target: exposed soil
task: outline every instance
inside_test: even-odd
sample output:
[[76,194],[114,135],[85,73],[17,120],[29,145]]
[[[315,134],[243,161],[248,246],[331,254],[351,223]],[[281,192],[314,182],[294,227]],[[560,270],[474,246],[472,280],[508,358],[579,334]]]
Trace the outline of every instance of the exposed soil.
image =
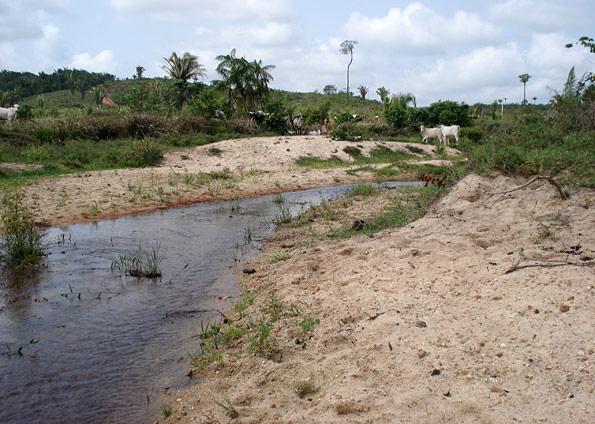
[[[219,199],[236,199],[272,193],[375,179],[371,174],[347,175],[348,168],[315,170],[308,170],[295,165],[295,159],[304,156],[327,158],[335,156],[347,161],[353,159],[342,150],[348,146],[359,146],[364,154],[369,154],[370,150],[380,145],[420,157],[424,156],[411,152],[407,147],[434,157],[433,146],[409,143],[377,142],[367,142],[353,143],[312,136],[297,136],[293,137],[266,137],[228,140],[190,150],[167,153],[161,166],[141,169],[127,169],[71,174],[37,181],[26,189],[33,211],[41,223],[51,226],[106,218]],[[205,184],[200,184],[191,178],[199,172],[222,171],[227,168],[235,176],[227,181],[215,180]],[[407,180],[416,178],[412,172],[403,170],[402,174],[391,179]],[[457,150],[447,149],[449,155],[457,154]]]
[[[561,200],[556,190],[544,180],[506,195],[489,195],[519,186],[528,180],[504,177],[488,178],[471,175],[459,182],[452,191],[433,205],[425,217],[405,227],[343,240],[325,240],[325,231],[338,224],[319,217],[305,227],[280,229],[267,244],[264,254],[248,266],[256,271],[242,278],[247,289],[262,293],[248,312],[256,316],[272,291],[282,303],[299,305],[305,314],[321,320],[304,346],[295,342],[300,332],[290,317],[275,326],[279,352],[269,359],[249,353],[244,339],[223,350],[224,365],[210,365],[197,376],[194,387],[168,395],[174,412],[167,422],[227,422],[231,419],[213,402],[228,399],[238,413],[235,423],[396,423],[591,423],[595,421],[595,306],[594,297],[595,217],[592,191],[579,190],[568,200]],[[341,224],[382,210],[399,193],[392,191],[342,204]],[[570,261],[582,266],[531,267],[509,272],[512,266],[538,262],[517,262],[523,256],[551,266],[552,261]],[[294,389],[297,381],[309,381],[318,390],[300,398]],[[288,259],[271,265],[270,252],[286,250]]]

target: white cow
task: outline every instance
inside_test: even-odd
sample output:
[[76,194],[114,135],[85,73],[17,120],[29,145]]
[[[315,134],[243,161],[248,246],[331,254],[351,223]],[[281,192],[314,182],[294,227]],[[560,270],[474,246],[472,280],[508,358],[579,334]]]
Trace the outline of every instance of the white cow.
[[428,139],[437,138],[442,142],[443,142],[441,128],[428,128],[423,125],[420,126],[420,131],[422,135],[422,142],[426,143]]
[[460,134],[460,126],[456,125],[448,126],[441,125],[440,128],[441,133],[442,137],[444,143],[448,145],[449,144],[448,137],[451,136],[455,137],[457,143],[458,145]]
[[19,106],[20,105],[16,104],[9,108],[0,108],[0,120],[6,120],[8,121],[9,129],[12,129],[12,125],[15,119],[16,119],[18,108],[19,110]]

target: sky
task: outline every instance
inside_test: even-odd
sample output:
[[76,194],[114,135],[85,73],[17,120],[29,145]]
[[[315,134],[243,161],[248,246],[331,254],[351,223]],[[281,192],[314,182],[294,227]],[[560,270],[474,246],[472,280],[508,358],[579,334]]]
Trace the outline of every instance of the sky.
[[446,99],[475,103],[504,98],[509,102],[521,102],[523,93],[518,74],[527,73],[533,77],[527,85],[527,98],[537,97],[537,102],[547,102],[555,90],[561,88],[571,66],[575,66],[578,75],[595,70],[595,56],[582,47],[566,49],[565,45],[584,35],[594,36],[595,2],[591,0],[501,0],[495,1],[293,0],[0,0],[0,69],[37,72],[65,67],[112,73],[121,78],[132,77],[138,64],[146,67],[146,76],[164,76],[162,57],[187,51],[197,55],[207,69],[206,83],[217,78],[215,57],[236,48],[238,55],[275,65],[272,87],[294,91],[320,91],[329,83],[345,90],[348,57],[340,53],[339,46],[344,39],[356,40],[351,76],[351,90],[361,85],[368,87],[373,98],[378,87],[384,86],[393,93],[412,92],[420,105]]

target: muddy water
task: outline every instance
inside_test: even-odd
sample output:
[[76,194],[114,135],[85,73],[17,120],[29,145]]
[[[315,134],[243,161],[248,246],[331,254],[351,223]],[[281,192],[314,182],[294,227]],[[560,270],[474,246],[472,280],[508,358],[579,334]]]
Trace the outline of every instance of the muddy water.
[[[198,340],[193,338],[202,323],[218,318],[218,310],[224,310],[231,305],[224,297],[237,295],[235,268],[237,262],[258,250],[258,241],[274,229],[273,219],[278,209],[271,195],[247,200],[206,204],[89,224],[50,229],[47,234],[48,254],[45,266],[37,272],[18,276],[0,275],[0,423],[137,423],[153,422],[158,416],[164,391],[190,384],[186,375],[189,354],[198,351]],[[118,254],[135,251],[139,245],[148,248],[160,244],[163,278],[157,281],[142,281],[111,272],[111,262]],[[348,185],[286,194],[287,205],[294,214],[310,205],[345,193]],[[247,246],[243,236],[249,226],[254,241]],[[394,183],[387,186],[414,185]]]

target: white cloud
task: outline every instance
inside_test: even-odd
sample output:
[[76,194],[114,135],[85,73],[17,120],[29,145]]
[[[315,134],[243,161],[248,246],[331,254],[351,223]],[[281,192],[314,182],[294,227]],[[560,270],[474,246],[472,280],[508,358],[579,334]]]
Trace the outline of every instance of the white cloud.
[[288,0],[169,0],[111,0],[112,5],[118,12],[140,13],[147,14],[156,19],[171,20],[186,20],[198,17],[207,17],[214,20],[223,21],[249,20],[253,19],[270,20],[278,20],[287,18],[291,13],[291,8]]
[[74,55],[68,67],[73,68],[97,72],[112,72],[115,67],[114,55],[111,50],[104,50],[93,56],[87,52]]
[[489,7],[489,11],[492,17],[498,21],[508,25],[513,24],[520,25],[528,29],[540,31],[556,31],[575,26],[583,22],[583,16],[581,16],[581,6],[574,2],[564,2],[548,0],[507,0],[494,3]]
[[489,23],[482,20],[478,15],[462,11],[457,11],[451,16],[444,16],[420,3],[412,3],[403,8],[391,8],[384,17],[368,17],[358,13],[353,13],[344,27],[344,31],[348,36],[371,48],[377,46],[397,51],[412,53],[434,51],[449,47],[474,45],[499,39],[501,35],[501,30]]

